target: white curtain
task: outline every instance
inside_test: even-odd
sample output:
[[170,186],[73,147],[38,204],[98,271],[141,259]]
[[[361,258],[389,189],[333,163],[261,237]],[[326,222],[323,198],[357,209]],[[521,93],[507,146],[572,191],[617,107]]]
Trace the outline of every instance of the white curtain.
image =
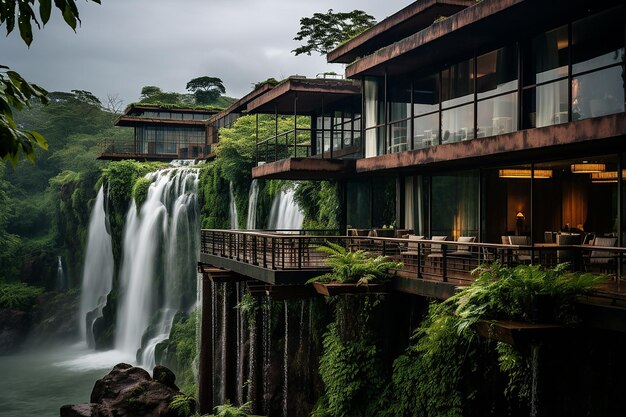
[[378,91],[379,86],[375,79],[365,79],[365,129],[366,127],[365,136],[365,158],[377,156],[377,136],[376,129],[367,129],[377,125]]

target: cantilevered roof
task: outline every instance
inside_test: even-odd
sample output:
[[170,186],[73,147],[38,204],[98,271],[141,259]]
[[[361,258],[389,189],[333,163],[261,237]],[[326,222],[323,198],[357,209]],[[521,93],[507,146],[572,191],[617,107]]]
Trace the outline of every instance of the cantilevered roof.
[[159,118],[152,118],[136,116],[129,116],[123,115],[114,121],[115,126],[128,127],[132,127],[140,125],[149,124],[167,125],[178,126],[207,126],[207,120],[183,120]]
[[309,113],[318,110],[323,106],[327,106],[339,100],[360,95],[361,91],[360,83],[352,80],[322,78],[314,79],[294,76],[285,80],[269,91],[248,103],[247,108],[248,113],[272,113],[276,111],[280,114],[294,114],[294,103],[297,96],[296,107],[298,114]]
[[261,95],[272,89],[274,86],[273,84],[266,82],[243,97],[233,103],[227,108],[223,110],[209,118],[208,123],[213,123],[218,120],[232,113],[240,113],[245,110],[249,102]]
[[431,25],[433,21],[443,16],[448,17],[476,3],[476,0],[418,0],[400,11],[385,19],[366,31],[338,47],[327,55],[327,61],[334,63],[349,63],[378,49],[400,40]]
[[385,47],[353,63],[346,68],[346,76],[372,75],[379,76],[385,73],[389,75],[400,74],[453,62],[459,59],[465,54],[467,59],[473,55],[474,50],[487,50],[491,47],[498,47],[509,41],[514,41],[527,34],[531,34],[566,23],[572,19],[579,18],[614,5],[622,4],[622,0],[595,0],[592,4],[587,0],[484,0],[441,21],[435,23],[395,43]]
[[[178,126],[203,126],[207,124],[207,119],[212,115],[216,114],[217,110],[202,108],[168,107],[150,104],[132,104],[127,107],[124,114],[120,116],[115,120],[114,125],[124,127],[132,127],[145,124],[173,125]],[[207,117],[200,120],[188,120],[153,117],[145,117],[140,115],[147,111],[160,111],[172,113],[180,113],[205,115]]]

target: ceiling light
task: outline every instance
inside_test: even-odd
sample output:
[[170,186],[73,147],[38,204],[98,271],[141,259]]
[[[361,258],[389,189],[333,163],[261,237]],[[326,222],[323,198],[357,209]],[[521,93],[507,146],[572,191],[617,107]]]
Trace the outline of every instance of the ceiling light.
[[571,173],[582,173],[586,174],[602,172],[606,171],[606,165],[599,163],[591,163],[593,164],[585,163],[581,164],[571,164]]
[[[525,179],[533,178],[533,171],[530,169],[499,169],[499,177],[502,178]],[[553,172],[552,170],[537,170],[537,168],[534,172],[534,179],[545,179],[552,178]]]

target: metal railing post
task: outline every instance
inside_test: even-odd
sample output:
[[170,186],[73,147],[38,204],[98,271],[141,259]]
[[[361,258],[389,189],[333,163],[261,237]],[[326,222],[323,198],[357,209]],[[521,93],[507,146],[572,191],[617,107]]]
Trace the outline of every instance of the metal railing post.
[[442,268],[443,282],[448,282],[447,271],[447,245],[443,244],[442,245]]

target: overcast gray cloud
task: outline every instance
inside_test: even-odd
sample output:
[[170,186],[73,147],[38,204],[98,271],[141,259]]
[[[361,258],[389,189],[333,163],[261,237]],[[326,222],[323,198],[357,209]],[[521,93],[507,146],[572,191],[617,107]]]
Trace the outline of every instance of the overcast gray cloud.
[[91,2],[79,2],[82,24],[76,34],[62,23],[62,18],[57,12],[43,31],[35,31],[35,39],[29,50],[21,41],[17,32],[0,41],[0,62],[18,71],[28,80],[39,83],[50,91],[89,90],[102,99],[109,95],[118,95],[126,104],[138,100],[142,85],[156,85],[167,91],[183,92],[187,81],[198,76],[207,75],[221,77],[227,89],[227,96],[240,97],[247,93],[254,83],[272,77],[281,78],[294,74],[312,76],[325,71],[343,71],[342,65],[328,65],[322,56],[295,56],[290,52],[299,45],[293,38],[299,30],[299,18],[332,9],[336,11],[363,10],[373,15],[379,21],[406,6],[412,0],[318,0],[314,1],[294,0],[102,0],[101,6]]

